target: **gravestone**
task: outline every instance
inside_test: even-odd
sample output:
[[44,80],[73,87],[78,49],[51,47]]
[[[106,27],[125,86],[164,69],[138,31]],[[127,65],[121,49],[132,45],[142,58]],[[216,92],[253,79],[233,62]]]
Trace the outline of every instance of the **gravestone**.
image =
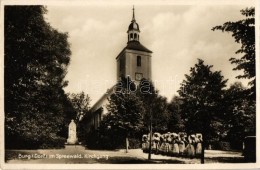
[[68,135],[67,144],[76,144],[78,141],[76,129],[76,125],[73,119],[72,118],[70,125],[69,123]]

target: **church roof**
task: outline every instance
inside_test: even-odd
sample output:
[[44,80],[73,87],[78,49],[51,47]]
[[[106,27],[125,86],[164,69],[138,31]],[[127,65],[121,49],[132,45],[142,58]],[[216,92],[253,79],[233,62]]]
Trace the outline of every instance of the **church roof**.
[[134,50],[143,51],[151,53],[153,52],[144,46],[138,41],[130,41],[126,44],[128,45],[123,49],[127,49]]
[[129,25],[128,30],[134,30],[141,31],[139,29],[139,25],[135,22],[133,22]]
[[115,85],[113,86],[107,90],[107,92],[103,94],[99,100],[94,104],[90,110],[91,112],[95,112],[97,110],[102,107],[102,105],[106,102],[104,101],[108,100],[108,96],[109,98],[114,92]]

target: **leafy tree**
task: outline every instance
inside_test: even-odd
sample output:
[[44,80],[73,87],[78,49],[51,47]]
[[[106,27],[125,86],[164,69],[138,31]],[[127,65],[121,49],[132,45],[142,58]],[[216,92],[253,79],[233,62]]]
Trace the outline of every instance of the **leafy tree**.
[[241,48],[235,52],[238,54],[240,53],[244,55],[240,58],[233,58],[235,57],[230,58],[230,60],[232,64],[236,64],[236,66],[233,70],[243,70],[245,74],[237,76],[238,79],[245,78],[251,79],[250,83],[248,84],[252,87],[248,90],[247,90],[249,97],[251,97],[254,101],[256,98],[256,88],[255,69],[256,65],[255,64],[255,17],[254,19],[255,13],[255,8],[251,7],[252,8],[247,8],[243,10],[241,10],[241,14],[247,18],[234,22],[227,22],[220,26],[216,26],[211,30],[221,30],[227,32],[231,32],[233,37],[235,38],[235,42],[240,43],[241,43]]
[[184,123],[181,116],[181,108],[182,102],[180,98],[181,97],[175,96],[169,104],[168,106],[168,110],[170,114],[170,117],[168,123],[168,130],[171,132],[181,132],[185,130]]
[[74,119],[76,120],[76,122],[80,120],[81,118],[85,116],[88,111],[89,113],[90,105],[90,101],[91,101],[89,96],[82,91],[83,92],[81,92],[77,94],[73,93],[68,96],[70,96],[70,100],[72,104],[75,111],[76,111],[76,115]]
[[100,131],[103,132],[103,136],[107,136],[104,134],[111,134],[115,135],[120,138],[120,136],[125,138],[126,144],[126,151],[128,151],[128,138],[130,135],[135,133],[140,130],[143,125],[143,117],[142,119],[143,107],[141,101],[136,97],[135,93],[131,92],[130,88],[135,88],[131,85],[135,85],[131,82],[130,78],[123,78],[121,79],[123,80],[118,83],[118,88],[116,92],[110,96],[109,100],[109,104],[107,106],[108,112],[107,114],[101,123]]
[[[45,7],[41,6],[5,6],[4,10],[5,14],[4,23],[4,54],[5,66],[4,70],[5,124],[5,136],[7,147],[20,147],[26,148],[31,147],[46,147],[63,143],[64,138],[59,136],[64,125],[64,116],[67,112],[68,106],[65,105],[68,101],[63,89],[68,83],[64,78],[66,74],[67,66],[70,60],[69,56],[71,54],[69,45],[67,41],[68,35],[65,33],[60,33],[49,25],[44,19],[44,15],[47,11]],[[16,141],[19,141],[19,146],[17,145]]]
[[143,78],[139,85],[137,91],[137,95],[140,99],[142,102],[145,110],[143,114],[144,120],[144,127],[145,127],[144,131],[148,131],[151,120],[152,120],[153,131],[164,132],[168,131],[167,130],[167,123],[169,119],[169,113],[167,108],[168,106],[167,99],[159,94],[158,95],[159,91],[155,89],[153,83]]
[[256,134],[256,111],[255,104],[251,104],[252,102],[248,100],[245,93],[244,92],[246,88],[239,82],[237,82],[230,86],[230,87],[225,93],[225,99],[228,105],[227,110],[225,117],[226,122],[227,136],[228,140],[230,141],[233,148],[238,149],[242,149],[242,143],[245,137],[248,136],[255,136]]
[[[72,118],[71,119],[74,119],[76,124],[77,124],[77,136],[80,142],[85,142],[86,137],[87,125],[87,121],[86,123],[87,118],[85,117],[88,117],[90,113],[90,97],[82,91],[83,92],[77,93],[79,94],[73,93],[68,95],[72,106],[73,106],[74,110],[74,114]],[[66,123],[70,124],[70,120]]]
[[222,114],[224,109],[223,106],[223,99],[224,91],[223,89],[226,85],[227,80],[224,80],[222,75],[220,71],[211,71],[212,65],[205,65],[203,60],[198,59],[198,63],[194,64],[196,65],[190,69],[190,75],[185,75],[186,79],[182,82],[180,90],[178,92],[182,101],[181,110],[183,117],[187,133],[202,133],[205,140],[205,142],[217,140],[219,139],[219,135],[223,132],[223,116]]

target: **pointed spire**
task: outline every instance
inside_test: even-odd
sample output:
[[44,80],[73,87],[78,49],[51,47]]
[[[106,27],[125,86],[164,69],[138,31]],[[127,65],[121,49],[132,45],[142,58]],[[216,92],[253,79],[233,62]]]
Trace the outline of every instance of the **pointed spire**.
[[135,11],[134,6],[134,4],[133,7],[133,15],[132,22],[135,22],[135,16],[134,9]]

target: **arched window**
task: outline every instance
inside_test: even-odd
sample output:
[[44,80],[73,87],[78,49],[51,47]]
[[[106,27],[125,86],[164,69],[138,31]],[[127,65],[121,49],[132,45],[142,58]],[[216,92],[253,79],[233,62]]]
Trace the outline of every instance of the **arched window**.
[[130,37],[130,39],[133,39],[133,34],[131,32]]
[[140,67],[141,67],[141,56],[137,56],[137,66]]
[[135,32],[134,37],[135,40],[137,38],[137,34]]

